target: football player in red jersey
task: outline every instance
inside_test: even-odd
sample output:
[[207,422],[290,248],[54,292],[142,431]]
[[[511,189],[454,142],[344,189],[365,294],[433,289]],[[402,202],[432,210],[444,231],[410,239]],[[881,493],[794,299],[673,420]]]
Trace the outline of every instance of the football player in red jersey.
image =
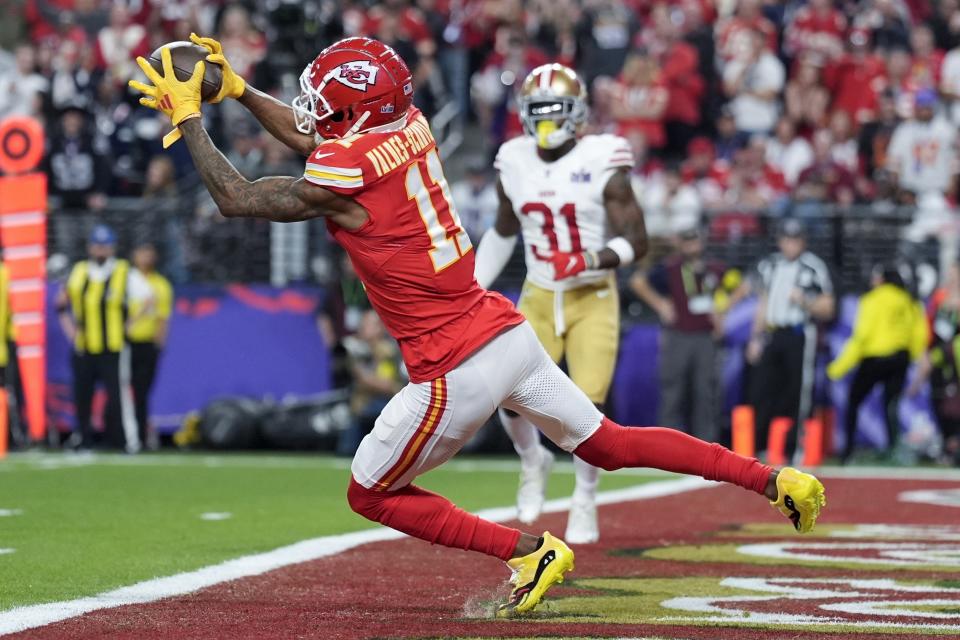
[[232,97],[248,108],[271,134],[308,158],[303,176],[246,180],[214,146],[199,119],[204,62],[197,63],[190,80],[176,79],[168,49],[162,51],[163,73],[155,72],[143,58],[137,60],[152,85],[135,81],[130,84],[144,94],[141,104],[163,111],[180,130],[202,179],[226,217],[256,217],[281,222],[323,217],[336,240],[346,249],[388,331],[398,340],[412,381],[389,402],[354,458],[347,496],[352,509],[365,517],[430,542],[480,552],[503,559],[514,572],[512,595],[499,611],[502,616],[527,612],[573,567],[573,551],[551,534],[533,535],[465,513],[443,497],[412,485],[413,478],[449,460],[500,405],[525,416],[562,448],[601,468],[652,467],[729,482],[764,495],[802,531],[811,530],[823,503],[823,487],[814,477],[789,468],[779,470],[668,428],[625,428],[606,418],[549,358],[529,325],[506,298],[478,287],[471,244],[457,217],[429,126],[413,102],[409,68],[392,49],[371,38],[348,38],[325,48],[300,76],[301,95],[290,107],[251,87],[232,72],[216,40],[192,37],[211,52],[206,61],[223,65],[224,84],[213,102]]

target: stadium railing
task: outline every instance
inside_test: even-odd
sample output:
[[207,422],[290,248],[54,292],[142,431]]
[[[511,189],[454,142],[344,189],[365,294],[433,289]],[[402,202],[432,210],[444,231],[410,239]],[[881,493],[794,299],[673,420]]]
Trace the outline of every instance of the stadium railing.
[[[150,241],[157,245],[161,256],[161,267],[176,282],[211,283],[243,282],[270,283],[279,286],[297,282],[324,283],[332,273],[331,243],[322,220],[284,225],[254,220],[226,220],[218,215],[215,206],[203,192],[176,198],[111,198],[102,211],[61,209],[55,202],[50,215],[49,246],[54,277],[60,263],[70,263],[83,257],[87,232],[99,221],[114,226],[119,238],[118,252],[124,256],[139,242]],[[906,238],[916,213],[910,208],[879,210],[866,205],[841,209],[822,207],[818,217],[806,220],[809,249],[825,260],[832,270],[839,290],[855,294],[867,288],[869,272],[876,263],[897,259],[937,269],[955,255],[956,223],[919,242]],[[709,256],[746,273],[752,270],[760,259],[776,248],[776,229],[782,217],[764,211],[706,210],[705,221]],[[522,251],[519,247],[495,287],[507,291],[520,289],[525,272]],[[642,263],[651,264],[669,252],[669,237],[652,237],[650,254]]]

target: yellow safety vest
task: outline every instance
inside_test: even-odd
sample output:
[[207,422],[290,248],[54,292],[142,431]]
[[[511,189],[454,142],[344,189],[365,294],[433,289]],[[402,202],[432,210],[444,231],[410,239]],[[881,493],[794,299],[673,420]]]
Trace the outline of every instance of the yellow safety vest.
[[106,281],[94,282],[89,277],[89,261],[83,261],[76,264],[68,280],[67,289],[74,317],[78,328],[74,349],[81,353],[98,354],[106,351],[119,352],[123,349],[125,342],[126,299],[129,264],[126,260],[116,260],[114,269]]
[[929,340],[928,325],[923,307],[904,289],[890,284],[881,284],[861,297],[852,334],[835,360],[828,365],[827,372],[830,378],[839,379],[859,364],[864,357],[887,357],[906,349],[914,361],[921,356]]
[[15,340],[15,334],[13,322],[13,316],[10,303],[9,276],[9,271],[5,264],[0,264],[0,335],[0,367],[5,367],[9,362],[9,355],[8,340]]
[[157,337],[158,321],[168,319],[172,313],[173,291],[171,284],[165,277],[156,272],[144,275],[153,293],[153,308],[145,314],[140,315],[148,300],[131,301],[129,313],[131,318],[135,318],[128,330],[128,336],[131,341],[138,342],[151,342]]

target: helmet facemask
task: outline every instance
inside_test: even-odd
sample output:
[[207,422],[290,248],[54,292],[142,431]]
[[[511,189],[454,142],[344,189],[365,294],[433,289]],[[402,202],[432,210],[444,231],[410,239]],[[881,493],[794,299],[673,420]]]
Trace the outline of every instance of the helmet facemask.
[[[291,105],[294,114],[296,127],[299,132],[310,135],[317,133],[316,127],[318,122],[332,115],[332,110],[320,92],[325,83],[321,83],[320,88],[314,88],[310,82],[311,65],[308,65],[301,74],[299,81],[301,91],[299,95],[292,100]],[[321,111],[317,112],[320,106]]]
[[300,77],[301,93],[291,101],[291,106],[294,113],[296,128],[302,133],[309,135],[319,136],[320,141],[331,138],[343,138],[348,137],[358,132],[369,117],[369,112],[365,112],[360,115],[348,130],[340,134],[324,136],[320,129],[319,124],[328,119],[339,122],[346,118],[348,113],[352,115],[354,105],[338,111],[334,111],[321,92],[337,70],[332,70],[315,89],[310,82],[311,65],[308,65]]

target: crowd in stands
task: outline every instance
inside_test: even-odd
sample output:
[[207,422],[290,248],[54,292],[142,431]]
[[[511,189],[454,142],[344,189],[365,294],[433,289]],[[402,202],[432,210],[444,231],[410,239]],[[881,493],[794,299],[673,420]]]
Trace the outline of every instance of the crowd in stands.
[[[213,2],[194,0],[12,0],[0,32],[0,117],[27,113],[44,119],[49,133],[48,167],[52,192],[66,209],[101,210],[109,197],[178,192],[196,184],[183,144],[162,151],[163,118],[137,104],[125,82],[139,73],[132,59],[193,31],[218,37],[235,69],[259,87],[291,99],[300,69],[325,45],[344,35],[372,35],[394,46],[415,71],[417,103],[430,116],[446,105],[459,106],[460,120],[482,127],[486,148],[469,150],[487,160],[502,141],[521,132],[514,95],[525,75],[535,66],[554,59],[576,67],[591,88],[591,130],[615,132],[629,139],[637,159],[636,181],[654,233],[665,233],[701,209],[756,210],[810,217],[858,204],[886,210],[906,205],[918,209],[911,238],[935,237],[952,218],[958,160],[954,129],[960,122],[960,4],[955,0],[448,0]],[[252,178],[280,168],[295,172],[298,159],[266,138],[236,103],[208,110],[209,127],[243,172]],[[200,226],[209,225],[209,202],[184,204]],[[478,210],[478,219],[489,220],[489,211]]]

